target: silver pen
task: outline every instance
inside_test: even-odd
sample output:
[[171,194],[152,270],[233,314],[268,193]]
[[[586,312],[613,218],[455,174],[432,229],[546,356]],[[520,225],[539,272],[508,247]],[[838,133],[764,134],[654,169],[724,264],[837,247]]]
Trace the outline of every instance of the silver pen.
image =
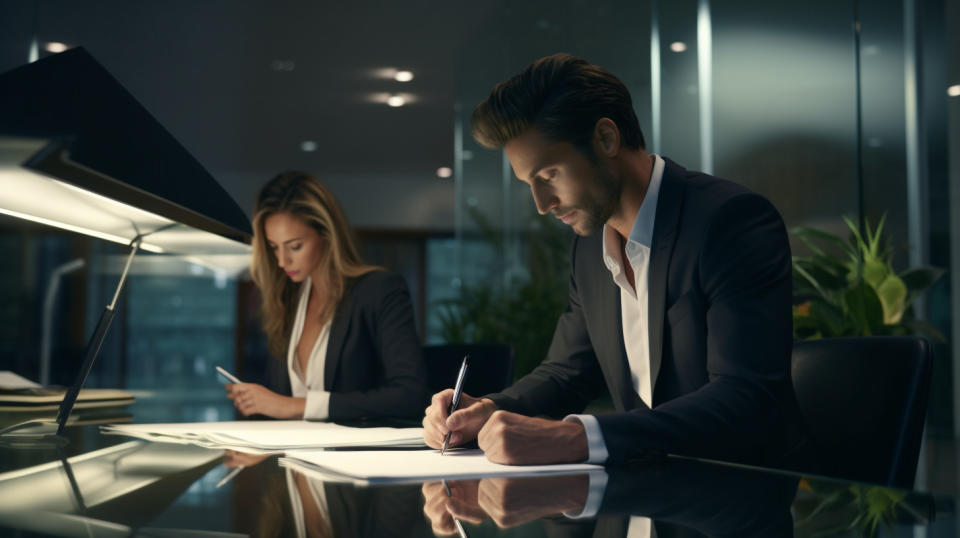
[[[462,392],[464,379],[467,371],[469,355],[466,355],[463,359],[455,385],[454,392],[448,412],[448,416],[454,412],[458,407]],[[441,455],[443,455],[448,446],[451,433],[449,430],[444,439],[441,450]]]

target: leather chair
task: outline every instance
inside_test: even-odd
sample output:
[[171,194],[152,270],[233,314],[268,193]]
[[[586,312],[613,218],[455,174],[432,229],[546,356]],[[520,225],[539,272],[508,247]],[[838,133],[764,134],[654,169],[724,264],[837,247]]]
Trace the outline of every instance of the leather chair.
[[917,337],[861,337],[828,339],[795,342],[792,356],[792,381],[800,411],[814,446],[821,474],[903,488],[913,488],[926,413],[932,372],[932,348],[927,340]]
[[453,344],[425,346],[423,350],[427,368],[428,386],[432,394],[454,386],[463,357],[469,353],[468,368],[463,391],[474,397],[501,391],[513,382],[514,368],[514,357],[513,348],[506,344],[484,343],[471,343],[469,344]]

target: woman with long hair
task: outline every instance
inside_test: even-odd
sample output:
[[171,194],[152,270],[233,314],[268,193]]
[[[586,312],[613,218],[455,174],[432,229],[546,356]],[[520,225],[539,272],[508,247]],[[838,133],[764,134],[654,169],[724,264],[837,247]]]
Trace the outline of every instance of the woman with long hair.
[[346,218],[331,192],[317,179],[303,172],[285,172],[275,177],[264,186],[258,195],[253,222],[254,233],[251,275],[262,296],[262,321],[272,355],[285,361],[290,391],[286,396],[255,383],[226,384],[227,395],[244,416],[259,414],[280,419],[341,420],[382,417],[419,418],[429,398],[420,341],[417,335],[409,292],[402,276],[362,262],[354,244]]

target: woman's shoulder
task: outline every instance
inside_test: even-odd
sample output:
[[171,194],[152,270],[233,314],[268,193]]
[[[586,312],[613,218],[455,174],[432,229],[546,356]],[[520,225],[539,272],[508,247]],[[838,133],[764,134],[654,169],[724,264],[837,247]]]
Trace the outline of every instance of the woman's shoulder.
[[375,269],[357,277],[352,278],[348,283],[351,295],[367,295],[377,298],[382,296],[382,294],[387,293],[396,289],[407,289],[407,284],[403,276],[398,273],[392,271],[381,269]]

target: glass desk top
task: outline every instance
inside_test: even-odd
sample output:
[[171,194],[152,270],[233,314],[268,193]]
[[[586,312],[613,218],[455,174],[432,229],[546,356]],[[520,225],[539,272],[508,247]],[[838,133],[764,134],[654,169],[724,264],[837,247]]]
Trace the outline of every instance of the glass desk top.
[[[279,464],[277,456],[256,456],[179,444],[154,443],[101,434],[96,425],[69,427],[67,446],[14,447],[0,445],[0,536],[409,536],[460,535],[452,515],[457,515],[465,534],[472,537],[687,536],[957,536],[954,498],[845,481],[685,458],[672,458],[640,468],[612,469],[586,474],[530,478],[502,478],[407,485],[361,487],[311,478]],[[579,519],[568,517],[582,511],[589,497],[595,504],[597,516]]]

